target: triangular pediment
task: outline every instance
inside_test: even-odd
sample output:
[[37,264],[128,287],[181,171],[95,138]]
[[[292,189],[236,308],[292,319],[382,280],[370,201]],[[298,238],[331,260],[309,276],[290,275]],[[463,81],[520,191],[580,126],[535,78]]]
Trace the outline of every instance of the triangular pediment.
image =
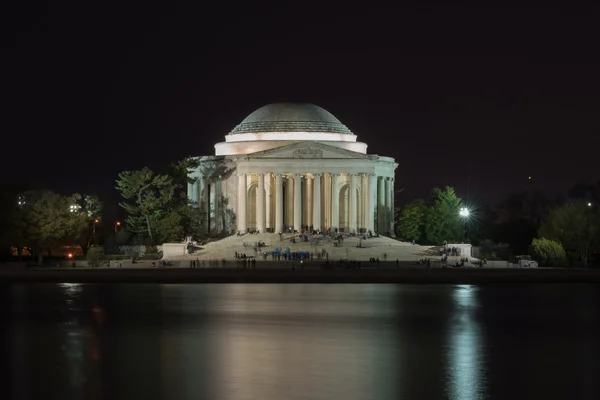
[[355,152],[329,145],[317,142],[308,141],[295,143],[276,148],[249,154],[245,157],[252,158],[303,159],[363,159],[369,157],[364,154]]

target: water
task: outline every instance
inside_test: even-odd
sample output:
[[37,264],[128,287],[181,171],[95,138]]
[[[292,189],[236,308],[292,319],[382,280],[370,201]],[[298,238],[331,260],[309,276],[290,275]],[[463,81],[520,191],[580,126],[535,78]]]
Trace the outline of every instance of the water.
[[408,399],[600,399],[600,302],[596,285],[318,285],[262,285],[240,284],[214,285],[114,285],[38,284],[0,286],[0,362],[3,368],[0,399],[237,399],[326,399],[363,400]]

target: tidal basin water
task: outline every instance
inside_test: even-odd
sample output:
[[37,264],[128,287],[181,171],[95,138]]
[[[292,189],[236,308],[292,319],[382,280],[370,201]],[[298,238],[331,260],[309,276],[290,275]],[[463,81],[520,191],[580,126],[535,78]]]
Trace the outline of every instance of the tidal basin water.
[[152,284],[97,285],[93,284],[0,285],[0,362],[2,369],[0,399],[208,399],[213,400],[327,399],[361,400],[412,399],[600,399],[600,298],[597,285],[574,284],[562,285],[500,285],[262,284],[166,285]]

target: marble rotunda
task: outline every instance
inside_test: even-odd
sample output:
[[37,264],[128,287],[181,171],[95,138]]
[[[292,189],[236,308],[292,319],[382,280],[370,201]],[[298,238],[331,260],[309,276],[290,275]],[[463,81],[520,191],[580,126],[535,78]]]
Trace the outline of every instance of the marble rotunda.
[[368,154],[366,143],[357,141],[357,136],[329,112],[313,104],[301,103],[274,103],[262,107],[251,113],[225,137],[225,141],[215,145],[215,156],[198,156],[199,167],[189,172],[188,196],[192,206],[201,208],[202,229],[211,234],[227,233],[298,231],[307,227],[314,230],[337,230],[341,232],[370,232],[394,236],[394,178],[397,164],[393,158]]

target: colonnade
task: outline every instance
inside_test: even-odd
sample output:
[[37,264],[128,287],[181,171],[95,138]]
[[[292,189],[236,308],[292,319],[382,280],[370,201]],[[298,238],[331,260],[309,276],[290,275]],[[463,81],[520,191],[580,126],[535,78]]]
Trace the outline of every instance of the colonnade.
[[205,176],[198,176],[193,183],[188,183],[188,199],[197,207],[202,207],[203,223],[207,232],[214,230],[219,233],[224,230],[224,220],[222,217],[224,211],[222,202],[220,200],[222,196],[222,187],[223,181],[220,175],[209,181]]
[[243,233],[250,230],[279,232],[291,228],[299,232],[306,225],[315,230],[336,229],[345,232],[378,232],[384,234],[393,234],[394,178],[365,173],[258,173],[238,174],[237,207],[237,230]]

